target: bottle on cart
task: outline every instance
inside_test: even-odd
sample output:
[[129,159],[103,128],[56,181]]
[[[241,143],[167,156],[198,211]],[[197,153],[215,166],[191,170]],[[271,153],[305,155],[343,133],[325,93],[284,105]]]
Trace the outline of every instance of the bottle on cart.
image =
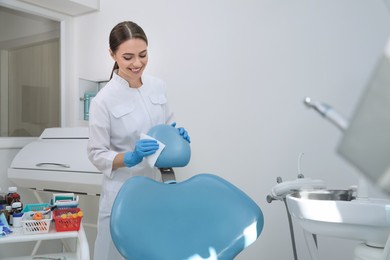
[[9,224],[12,225],[14,225],[14,217],[16,214],[19,218],[19,213],[23,212],[22,211],[22,203],[20,202],[13,202],[11,208],[12,208],[10,216],[10,220]]
[[10,217],[12,213],[12,207],[10,205],[6,205],[5,208],[5,212],[6,210],[7,214],[5,214],[6,218],[7,221],[10,226]]
[[4,192],[3,193],[0,187],[0,208],[2,204],[3,206],[4,204],[4,208],[6,203],[6,197],[5,199],[6,195]]
[[22,209],[22,203],[20,202],[14,202],[12,205],[12,223],[13,227],[21,227],[21,220],[23,216]]
[[13,202],[20,202],[20,196],[18,192],[17,191],[17,187],[9,187],[8,190],[8,194],[6,196],[6,203],[11,206],[12,206]]
[[[4,205],[0,205],[0,215],[3,214],[4,214],[5,218],[7,222],[8,225],[9,223],[9,211],[5,208],[8,206]],[[9,205],[8,207],[10,207]]]

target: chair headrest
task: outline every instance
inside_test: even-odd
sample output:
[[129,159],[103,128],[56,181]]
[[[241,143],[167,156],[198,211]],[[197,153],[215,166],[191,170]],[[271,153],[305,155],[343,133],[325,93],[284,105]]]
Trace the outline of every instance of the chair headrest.
[[157,125],[149,130],[147,134],[152,137],[159,141],[165,145],[165,147],[159,156],[155,164],[156,167],[161,168],[183,167],[187,165],[190,161],[191,153],[190,145],[179,133],[178,129],[172,126],[168,125]]

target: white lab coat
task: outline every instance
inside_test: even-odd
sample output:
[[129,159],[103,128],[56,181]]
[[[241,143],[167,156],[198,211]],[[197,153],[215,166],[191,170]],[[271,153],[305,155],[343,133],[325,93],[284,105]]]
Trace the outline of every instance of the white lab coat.
[[129,168],[125,167],[112,171],[113,160],[118,153],[134,150],[135,143],[139,140],[141,133],[147,133],[149,129],[158,124],[169,124],[173,122],[173,114],[168,107],[165,83],[161,80],[148,75],[142,75],[142,81],[143,85],[139,88],[130,88],[126,80],[114,73],[113,77],[101,91],[92,99],[89,112],[89,133],[88,156],[92,163],[104,174],[101,194],[99,204],[98,223],[98,230],[94,253],[94,260],[109,260],[122,259],[112,241],[110,231],[110,221],[111,209],[116,196],[123,183],[132,176],[146,176],[156,180],[161,180],[161,175],[157,168],[152,168],[144,161],[133,167]]

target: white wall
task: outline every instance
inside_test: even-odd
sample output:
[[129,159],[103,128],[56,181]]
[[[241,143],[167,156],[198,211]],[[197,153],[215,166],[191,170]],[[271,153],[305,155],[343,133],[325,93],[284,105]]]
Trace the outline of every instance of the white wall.
[[[170,87],[171,100],[177,110],[178,121],[189,129],[193,140],[193,158],[190,166],[180,170],[184,178],[199,172],[213,172],[230,180],[252,196],[263,209],[266,219],[265,229],[259,240],[239,257],[243,259],[265,258],[270,259],[287,259],[291,257],[289,236],[285,212],[282,203],[266,204],[264,198],[274,184],[277,175],[292,180],[296,175],[296,162],[299,152],[304,151],[303,172],[306,176],[325,179],[331,187],[345,187],[356,182],[356,173],[335,155],[334,151],[340,136],[336,130],[312,112],[305,109],[301,103],[303,97],[307,95],[328,101],[349,116],[388,34],[388,14],[380,1],[371,2],[351,1],[340,3],[333,1],[313,3],[306,1],[285,2],[281,1],[251,3],[241,0],[239,4],[220,2],[209,3],[200,1],[191,3],[153,3],[153,10],[148,10],[149,3],[122,3],[120,9],[115,1],[111,6],[102,3],[101,12],[75,19],[75,44],[78,48],[73,55],[78,57],[77,72],[72,82],[77,82],[78,77],[101,80],[109,73],[112,63],[107,53],[107,40],[109,31],[115,23],[125,19],[132,19],[141,24],[149,35],[151,56],[150,72],[167,80]],[[350,258],[353,243],[320,237],[321,259]],[[299,254],[307,258],[302,238],[298,238]],[[228,141],[232,148],[229,153],[223,153],[224,149]],[[13,153],[7,153],[0,158],[6,159],[5,166]],[[335,247],[341,248],[343,256],[336,252]],[[74,93],[78,92],[78,86],[74,86]],[[274,250],[274,245],[284,250]],[[255,135],[248,138],[245,134]],[[197,96],[200,100],[194,103]]]
[[[277,175],[288,181],[297,177],[297,161],[299,153],[304,152],[302,163],[302,173],[307,177],[324,179],[330,188],[346,188],[357,182],[358,173],[335,153],[341,135],[338,130],[312,111],[306,109],[301,101],[306,96],[325,101],[347,116],[351,115],[378,57],[381,53],[390,32],[390,15],[382,0],[322,0],[318,1],[296,0],[186,1],[152,1],[101,0],[99,12],[75,18],[71,25],[74,30],[74,38],[67,40],[74,45],[74,53],[67,54],[76,60],[74,67],[66,69],[74,72],[74,78],[68,79],[71,84],[65,93],[78,93],[78,79],[102,80],[109,77],[113,63],[108,53],[108,35],[114,25],[123,20],[133,20],[140,24],[148,34],[150,57],[148,72],[166,80],[169,88],[170,101],[175,109],[178,123],[188,129],[192,140],[192,160],[188,167],[177,170],[182,180],[200,172],[210,172],[226,178],[251,196],[262,208],[265,218],[265,226],[260,238],[237,258],[242,260],[263,259],[292,259],[291,244],[285,207],[281,202],[266,203],[265,198],[275,184]],[[352,259],[352,247],[356,242],[319,236],[320,259]],[[299,259],[309,259],[300,228],[295,225]],[[78,102],[67,96],[67,111],[79,111],[72,106]],[[84,124],[78,118],[78,113],[73,113],[69,124]]]
[[[252,197],[262,208],[265,218],[264,232],[254,244],[236,259],[292,259],[291,244],[285,207],[281,202],[267,203],[265,199],[279,176],[286,180],[296,179],[297,173],[297,161],[299,153],[304,152],[302,163],[302,173],[307,177],[324,179],[330,188],[346,188],[357,183],[358,173],[336,154],[337,144],[341,136],[340,132],[314,112],[306,109],[302,102],[305,96],[324,101],[332,105],[345,115],[350,117],[390,32],[390,14],[381,0],[324,0],[320,1],[300,0],[293,1],[277,0],[209,1],[205,0],[189,1],[172,0],[168,1],[106,1],[102,0],[99,12],[76,18],[74,22],[75,34],[76,77],[94,80],[108,78],[113,64],[108,52],[108,35],[114,25],[123,20],[133,20],[143,27],[149,38],[150,61],[148,72],[164,79],[168,83],[170,100],[176,111],[178,124],[186,127],[191,135],[193,156],[189,166],[178,170],[181,180],[202,172],[211,172],[228,179]],[[353,245],[357,242],[319,237],[320,259],[351,259]],[[309,259],[300,228],[296,226],[298,253],[301,259]]]

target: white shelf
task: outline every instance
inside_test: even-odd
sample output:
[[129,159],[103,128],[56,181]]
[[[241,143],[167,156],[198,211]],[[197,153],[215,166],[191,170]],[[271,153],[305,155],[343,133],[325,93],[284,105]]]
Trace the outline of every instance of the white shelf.
[[[63,253],[59,254],[51,254],[45,255],[27,256],[17,257],[7,258],[3,260],[34,260],[34,257],[36,257],[38,258],[36,260],[43,260],[46,258],[50,259],[52,258],[56,259],[76,260],[78,259],[76,254],[74,253]],[[39,258],[37,257],[41,257],[43,258]]]
[[[59,258],[65,256],[67,260],[74,260],[78,259],[83,260],[90,260],[89,252],[89,248],[85,232],[82,223],[81,223],[79,231],[56,232],[55,227],[52,222],[48,233],[40,234],[31,234],[25,235],[22,228],[16,228],[12,229],[13,233],[5,237],[0,237],[0,244],[14,243],[39,241],[46,240],[69,239],[77,239],[76,249],[75,252],[57,253],[59,254],[42,255],[40,256],[49,257],[55,257]],[[20,260],[29,259],[29,260],[33,259],[33,256],[20,256],[18,257],[6,258],[9,260],[16,259]],[[35,255],[38,257],[39,255]]]
[[0,244],[13,243],[26,242],[44,240],[64,239],[67,238],[77,238],[78,236],[78,232],[76,231],[62,232],[57,232],[55,231],[55,227],[52,223],[48,233],[38,234],[23,234],[23,229],[21,228],[12,228],[13,233],[5,237],[0,238]]

